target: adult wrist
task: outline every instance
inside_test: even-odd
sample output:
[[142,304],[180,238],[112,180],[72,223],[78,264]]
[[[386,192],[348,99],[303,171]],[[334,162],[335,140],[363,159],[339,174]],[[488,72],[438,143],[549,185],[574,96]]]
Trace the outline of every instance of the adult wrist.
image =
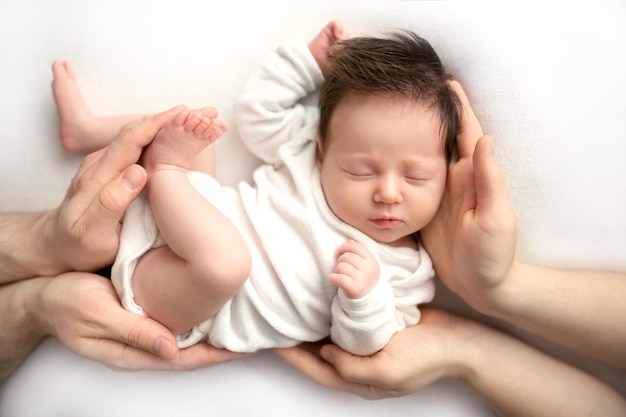
[[516,298],[520,293],[517,287],[518,279],[522,270],[526,267],[515,260],[506,270],[501,273],[495,284],[488,288],[484,288],[471,294],[464,298],[474,309],[483,314],[493,317],[506,320],[510,313],[510,309]]
[[449,345],[447,365],[443,377],[457,379],[467,384],[471,385],[476,379],[479,373],[484,370],[478,365],[484,360],[483,355],[485,354],[481,346],[482,340],[487,333],[494,331],[486,326],[470,319],[458,316],[452,316],[449,320],[449,326],[451,326],[451,335],[452,339]]
[[493,346],[494,336],[497,336],[497,331],[485,325],[479,323],[466,320],[471,328],[466,334],[461,343],[462,349],[457,350],[458,359],[456,359],[458,370],[458,379],[469,387],[476,388],[484,377],[484,371],[490,369],[489,359],[493,352]]
[[22,281],[18,284],[22,287],[22,293],[21,302],[26,314],[24,318],[24,327],[33,339],[40,339],[49,334],[48,326],[44,319],[50,316],[46,312],[46,289],[52,278],[44,277],[38,277]]
[[46,276],[58,274],[63,268],[56,253],[57,249],[55,216],[54,212],[40,212],[38,213],[8,213],[0,216],[0,283],[4,284],[33,276]]
[[32,252],[31,259],[31,270],[30,276],[52,276],[57,275],[68,270],[69,266],[65,265],[60,252],[61,248],[57,236],[57,210],[42,212],[36,221],[30,234]]
[[3,342],[0,346],[0,382],[9,376],[40,341],[44,335],[37,325],[36,312],[38,308],[35,302],[37,287],[41,282],[32,279],[7,284],[0,286],[0,321],[3,337]]

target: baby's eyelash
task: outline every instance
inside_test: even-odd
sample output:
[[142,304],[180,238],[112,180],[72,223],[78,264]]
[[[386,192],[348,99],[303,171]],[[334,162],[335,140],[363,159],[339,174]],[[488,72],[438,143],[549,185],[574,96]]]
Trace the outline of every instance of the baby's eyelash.
[[358,170],[344,169],[343,171],[352,176],[357,177],[369,177],[373,175],[373,173],[369,171],[362,170]]
[[405,179],[406,179],[410,181],[422,182],[427,181],[431,179],[429,176],[425,175],[405,175]]

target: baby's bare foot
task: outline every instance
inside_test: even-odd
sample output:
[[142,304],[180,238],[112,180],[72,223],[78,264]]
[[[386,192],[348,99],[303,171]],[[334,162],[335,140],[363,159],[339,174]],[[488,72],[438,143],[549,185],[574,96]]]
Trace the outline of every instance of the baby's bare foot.
[[80,153],[86,151],[84,142],[88,141],[90,136],[89,132],[89,128],[93,123],[94,117],[89,111],[77,83],[74,71],[68,61],[57,60],[52,64],[53,78],[52,89],[58,113],[59,119],[60,140],[63,147],[66,151],[73,153]]
[[207,108],[195,111],[183,109],[169,122],[162,127],[151,144],[145,149],[143,157],[143,163],[149,172],[164,169],[188,169],[191,163],[201,150],[215,141],[229,128],[226,123],[215,118],[218,112],[213,108]]

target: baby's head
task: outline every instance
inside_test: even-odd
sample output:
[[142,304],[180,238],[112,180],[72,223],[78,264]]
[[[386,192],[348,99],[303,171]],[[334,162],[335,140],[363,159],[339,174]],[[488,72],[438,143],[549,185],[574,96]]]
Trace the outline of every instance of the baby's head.
[[402,32],[386,38],[362,37],[339,42],[332,50],[329,70],[320,92],[319,106],[320,114],[318,161],[324,193],[331,210],[343,221],[354,226],[377,241],[392,243],[421,229],[433,218],[443,194],[447,175],[447,167],[455,142],[460,111],[460,101],[449,84],[450,76],[446,74],[438,55],[427,41],[412,32]]
[[459,113],[460,101],[448,82],[452,77],[445,72],[443,64],[429,42],[412,32],[406,31],[394,34],[387,38],[375,37],[358,37],[339,42],[332,50],[330,61],[330,68],[320,92],[319,104],[320,114],[319,134],[323,141],[327,139],[330,121],[336,107],[341,100],[350,95],[367,96],[371,95],[393,97],[420,102],[425,106],[432,108],[440,117],[442,143],[445,154],[449,158],[455,143]]

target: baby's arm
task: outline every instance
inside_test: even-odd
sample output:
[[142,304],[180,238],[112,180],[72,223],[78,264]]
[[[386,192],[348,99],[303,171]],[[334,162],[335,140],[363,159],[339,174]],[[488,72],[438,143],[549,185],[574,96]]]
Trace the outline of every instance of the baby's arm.
[[243,92],[236,101],[235,121],[242,140],[251,152],[268,164],[275,162],[278,148],[298,136],[307,126],[311,128],[317,126],[318,117],[317,106],[304,104],[301,100],[317,90],[323,81],[323,76],[304,41],[296,41],[282,44],[249,79]]
[[324,80],[323,71],[329,46],[340,37],[344,37],[340,24],[334,20],[322,30],[311,43],[307,44],[304,40],[293,41],[282,44],[274,53],[267,57],[260,69],[251,76],[236,103],[235,120],[242,140],[249,150],[264,161],[270,163],[274,162],[279,147],[299,136],[307,128],[311,133],[305,138],[315,141],[319,116],[317,106],[313,103],[302,103],[303,99],[315,92]]
[[332,308],[331,338],[334,343],[356,355],[370,355],[381,349],[396,331],[400,328],[396,319],[396,309],[394,293],[390,285],[380,281],[380,268],[377,261],[365,246],[349,239],[338,251],[338,259],[334,270],[328,277],[329,281],[340,287],[333,301]]

